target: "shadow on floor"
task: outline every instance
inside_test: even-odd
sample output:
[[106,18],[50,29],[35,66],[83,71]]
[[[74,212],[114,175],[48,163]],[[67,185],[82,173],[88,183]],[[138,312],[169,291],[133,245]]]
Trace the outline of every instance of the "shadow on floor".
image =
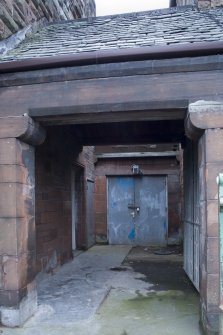
[[197,292],[193,285],[185,273],[183,269],[183,258],[180,247],[162,248],[164,249],[133,247],[124,262],[124,264],[132,267],[134,271],[140,273],[144,275],[144,280],[154,285],[150,288],[157,291],[164,290],[171,290],[194,291],[195,295]]

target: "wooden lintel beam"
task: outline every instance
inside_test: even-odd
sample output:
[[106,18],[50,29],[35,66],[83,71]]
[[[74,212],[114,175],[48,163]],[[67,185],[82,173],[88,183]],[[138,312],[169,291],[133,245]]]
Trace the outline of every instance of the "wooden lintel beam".
[[111,138],[111,137],[106,138],[104,137],[96,138],[92,137],[88,138],[84,137],[78,140],[85,146],[89,146],[108,145],[131,145],[149,143],[157,143],[155,144],[164,143],[184,143],[185,139],[182,135],[174,136],[166,136],[168,135],[160,137],[158,135],[156,138],[148,136],[149,137],[142,137],[138,136],[137,139],[135,136],[133,139],[125,137],[126,138],[115,137]]
[[119,153],[108,153],[96,154],[97,159],[120,158],[132,158],[157,157],[174,157],[178,155],[179,153],[179,151],[164,151],[162,152],[137,152]]

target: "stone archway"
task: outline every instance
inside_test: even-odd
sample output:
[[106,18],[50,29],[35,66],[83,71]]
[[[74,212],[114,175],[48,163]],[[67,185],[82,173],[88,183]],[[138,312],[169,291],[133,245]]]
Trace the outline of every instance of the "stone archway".
[[[190,103],[199,100],[206,95],[209,99],[222,98],[222,70],[209,70],[212,58],[213,69],[217,62],[214,55],[207,59],[200,60],[202,64],[202,71],[196,67],[196,62],[189,58],[181,59],[176,67],[176,60],[156,60],[156,69],[154,69],[154,61],[143,61],[139,64],[126,63],[121,65],[122,71],[114,64],[106,64],[89,67],[72,68],[64,68],[61,76],[61,69],[44,70],[17,74],[13,79],[4,75],[4,86],[0,88],[1,100],[1,123],[0,130],[1,146],[0,155],[2,162],[0,178],[3,189],[11,185],[9,198],[14,200],[8,202],[11,212],[5,214],[5,198],[1,199],[0,212],[2,223],[3,235],[10,239],[11,230],[4,225],[4,217],[13,218],[13,229],[19,227],[20,210],[25,209],[21,215],[28,216],[33,211],[27,205],[26,198],[19,198],[19,204],[16,191],[21,187],[16,184],[24,185],[24,190],[29,185],[26,178],[18,182],[19,174],[13,179],[8,179],[8,172],[4,173],[6,164],[9,168],[19,165],[26,176],[32,173],[33,164],[33,150],[31,146],[42,142],[43,137],[39,140],[38,134],[42,134],[38,122],[45,126],[67,125],[71,131],[77,131],[79,141],[86,140],[85,145],[94,144],[93,137],[100,144],[102,140],[111,141],[117,124],[130,123],[133,130],[136,122],[141,123],[144,135],[153,136],[153,140],[180,142],[184,140],[185,130],[189,138],[198,141],[200,194],[204,197],[199,200],[199,214],[201,225],[201,248],[200,255],[202,316],[204,326],[212,331],[218,329],[219,313],[219,288],[218,245],[219,241],[217,184],[214,179],[223,167],[221,141],[223,125],[221,103]],[[29,276],[32,268],[32,260],[29,267],[17,269],[14,283],[7,282],[5,273],[11,271],[10,255],[3,239],[1,255],[8,268],[2,273],[3,281],[1,293],[5,300],[2,316],[6,315],[3,321],[6,325],[18,325],[33,312],[33,308],[28,308],[29,313],[21,317],[20,310],[24,300],[28,293],[27,286],[32,280]],[[24,254],[28,253],[28,246],[32,240],[35,229],[33,227],[33,233],[26,237]],[[189,110],[184,129],[184,120],[189,104]],[[32,158],[25,160],[25,151]],[[25,221],[23,226],[26,230],[29,223]],[[22,114],[28,113],[35,121]],[[18,262],[18,252],[16,248],[15,257]],[[29,191],[34,187],[33,180]],[[17,249],[17,236],[14,245]],[[218,60],[219,69],[222,63]],[[15,300],[11,299],[14,294]]]

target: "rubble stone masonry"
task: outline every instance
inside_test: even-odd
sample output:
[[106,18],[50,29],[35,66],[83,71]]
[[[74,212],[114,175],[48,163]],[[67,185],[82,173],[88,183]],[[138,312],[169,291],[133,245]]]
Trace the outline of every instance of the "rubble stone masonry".
[[95,1],[93,0],[0,0],[0,41],[7,38],[26,27],[30,24],[40,23],[41,21],[45,21],[52,22],[50,21],[70,20],[84,17],[95,16],[96,12]]
[[223,0],[178,0],[176,1],[178,6],[191,5],[198,5],[199,8],[203,8],[203,9],[207,8],[211,8],[223,6]]

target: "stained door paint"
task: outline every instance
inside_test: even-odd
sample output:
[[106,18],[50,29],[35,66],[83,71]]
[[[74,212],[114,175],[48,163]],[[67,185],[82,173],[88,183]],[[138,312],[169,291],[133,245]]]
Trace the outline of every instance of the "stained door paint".
[[167,201],[166,176],[133,176],[129,177],[123,176],[117,177],[108,177],[108,232],[109,244],[127,244],[144,246],[151,245],[166,245],[167,241],[168,224],[167,215]]

